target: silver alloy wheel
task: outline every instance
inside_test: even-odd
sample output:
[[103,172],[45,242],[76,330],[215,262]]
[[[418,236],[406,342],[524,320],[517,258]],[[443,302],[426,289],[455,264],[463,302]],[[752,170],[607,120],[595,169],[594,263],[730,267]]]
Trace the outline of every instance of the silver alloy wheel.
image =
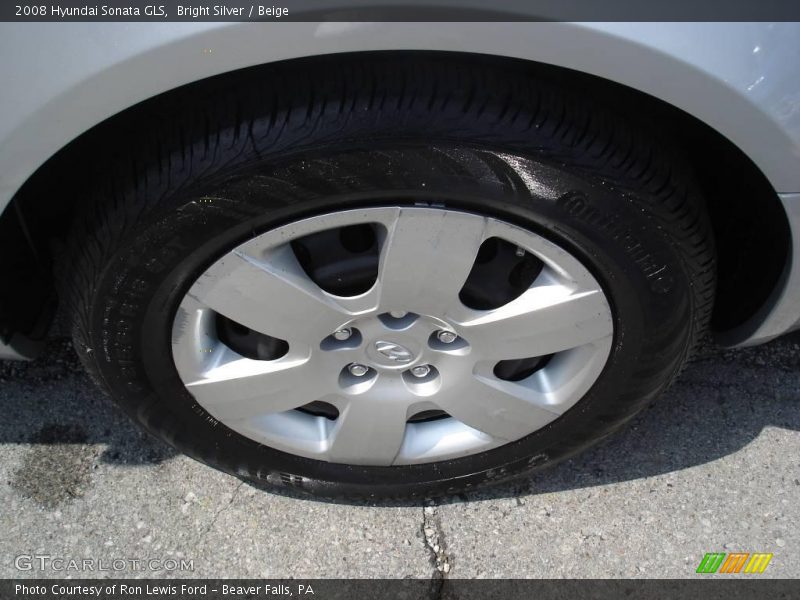
[[[173,355],[179,375],[198,403],[217,420],[246,437],[291,454],[337,463],[384,466],[433,462],[482,452],[522,438],[553,421],[580,400],[598,378],[608,358],[614,337],[611,310],[600,285],[583,265],[567,251],[539,235],[500,220],[459,211],[422,207],[389,207],[342,211],[298,221],[262,234],[238,246],[211,265],[190,288],[176,313],[172,334]],[[359,224],[375,225],[380,246],[377,280],[367,292],[347,297],[331,295],[313,282],[299,262],[289,242],[318,232]],[[483,242],[491,238],[504,240],[542,260],[543,268],[528,289],[507,304],[491,310],[470,309],[458,298]],[[246,359],[219,340],[215,326],[218,313],[250,329],[288,342],[288,352],[273,360]],[[494,373],[499,361],[551,355],[544,366],[520,380],[503,380]],[[334,406],[339,416],[334,419],[299,410],[315,400]],[[445,418],[417,421],[409,419],[426,411],[443,411]]]

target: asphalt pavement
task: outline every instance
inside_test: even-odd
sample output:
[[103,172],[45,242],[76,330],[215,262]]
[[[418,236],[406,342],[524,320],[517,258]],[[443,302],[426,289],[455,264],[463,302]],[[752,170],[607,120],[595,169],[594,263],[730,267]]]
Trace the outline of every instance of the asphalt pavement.
[[268,493],[191,460],[139,431],[98,392],[81,370],[67,340],[54,340],[43,358],[31,363],[0,362],[0,577],[240,577],[269,578],[386,577],[390,578],[555,577],[692,577],[705,552],[773,552],[773,558],[761,577],[800,577],[800,335],[794,334],[760,347],[735,351],[708,351],[691,363],[670,391],[622,432],[601,446],[524,481],[473,495],[410,506],[334,504]]

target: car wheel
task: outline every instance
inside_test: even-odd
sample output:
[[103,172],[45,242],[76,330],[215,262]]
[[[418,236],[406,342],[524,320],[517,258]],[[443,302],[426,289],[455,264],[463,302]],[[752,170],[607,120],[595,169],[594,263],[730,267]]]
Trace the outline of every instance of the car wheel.
[[714,285],[713,244],[702,202],[678,158],[652,140],[657,135],[568,89],[538,80],[520,68],[501,70],[440,60],[424,64],[388,57],[365,64],[338,62],[335,68],[308,66],[305,77],[280,66],[259,72],[265,81],[282,81],[273,89],[245,74],[213,84],[200,101],[180,95],[132,118],[136,124],[125,158],[114,157],[77,221],[65,293],[73,312],[75,345],[98,383],[142,426],[197,459],[256,483],[290,487],[321,496],[418,497],[452,493],[518,476],[560,460],[610,434],[670,384],[708,324]]

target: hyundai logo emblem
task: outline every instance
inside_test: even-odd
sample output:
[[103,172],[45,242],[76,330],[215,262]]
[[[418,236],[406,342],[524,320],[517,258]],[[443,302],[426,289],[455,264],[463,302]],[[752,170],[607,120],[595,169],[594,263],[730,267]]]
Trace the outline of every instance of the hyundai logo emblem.
[[389,360],[400,363],[406,363],[412,361],[414,357],[412,353],[406,348],[396,343],[385,341],[377,341],[375,344],[375,348],[377,352]]

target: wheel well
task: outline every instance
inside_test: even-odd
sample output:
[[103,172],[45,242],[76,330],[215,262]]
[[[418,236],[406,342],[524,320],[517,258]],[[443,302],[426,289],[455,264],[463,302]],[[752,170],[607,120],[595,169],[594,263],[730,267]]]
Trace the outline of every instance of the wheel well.
[[[491,56],[440,52],[411,51],[391,53],[408,55],[408,59],[423,62],[435,56],[439,60],[491,62],[500,68],[511,63],[540,78],[551,80],[596,99],[666,135],[690,165],[708,203],[718,254],[718,286],[712,326],[715,331],[727,331],[745,322],[761,307],[777,284],[789,256],[790,238],[788,221],[774,189],[753,162],[728,139],[690,115],[654,97],[601,78],[566,69],[523,60]],[[232,78],[268,76],[271,64],[220,75],[184,86],[145,101],[107,119],[71,142],[46,162],[24,183],[0,218],[0,250],[3,256],[16,258],[0,263],[0,274],[6,281],[23,282],[0,290],[0,337],[7,339],[13,332],[39,336],[41,317],[54,298],[53,262],[63,246],[75,208],[87,183],[86,163],[124,148],[125,133],[134,127],[139,114],[157,112],[162,103],[204,94],[209,89],[218,89]],[[294,71],[317,61],[369,60],[369,53],[354,53],[289,60]]]

